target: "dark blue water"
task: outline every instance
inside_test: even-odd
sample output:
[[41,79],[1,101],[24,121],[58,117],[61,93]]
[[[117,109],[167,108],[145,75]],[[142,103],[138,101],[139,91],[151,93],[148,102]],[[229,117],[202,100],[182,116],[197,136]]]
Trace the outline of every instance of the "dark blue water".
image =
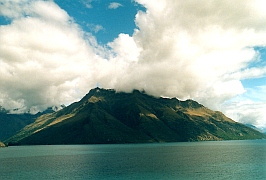
[[266,179],[266,140],[256,140],[254,141],[236,141],[202,142],[170,143],[148,144],[103,145],[68,145],[34,146],[23,146],[3,148],[0,149],[0,180],[13,179],[17,180],[22,179],[117,179],[176,179],[251,179]]

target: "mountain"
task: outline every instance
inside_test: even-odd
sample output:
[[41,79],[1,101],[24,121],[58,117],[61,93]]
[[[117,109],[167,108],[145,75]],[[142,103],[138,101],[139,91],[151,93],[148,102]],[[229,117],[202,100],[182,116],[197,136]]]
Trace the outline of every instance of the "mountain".
[[5,112],[0,112],[0,125],[1,123],[0,130],[0,140],[4,141],[3,140],[15,134],[24,127],[29,124],[34,122],[35,121],[37,117],[33,115],[29,114],[9,114]]
[[63,109],[56,112],[40,116],[34,123],[30,124],[24,128],[17,134],[5,141],[5,143],[14,144],[79,144],[102,143],[129,143],[162,142],[192,141],[211,140],[228,140],[251,139],[266,138],[266,135],[242,124],[236,122],[217,111],[213,111],[192,100],[181,101],[175,98],[170,99],[166,98],[158,98],[150,96],[135,89],[132,93],[115,92],[114,90],[110,90],[95,88],[90,91],[87,95],[78,102],[76,102]]
[[32,123],[39,117],[44,114],[55,112],[58,108],[62,108],[61,109],[65,106],[57,107],[50,107],[45,110],[45,111],[37,113],[37,114],[24,113],[20,114],[11,114],[10,111],[7,110],[1,106],[0,107],[0,125],[1,123],[0,130],[0,141],[2,141],[16,134],[16,133],[27,125]]
[[244,124],[247,126],[260,132],[266,134],[266,129],[264,128],[262,129],[258,128],[255,126],[251,124]]

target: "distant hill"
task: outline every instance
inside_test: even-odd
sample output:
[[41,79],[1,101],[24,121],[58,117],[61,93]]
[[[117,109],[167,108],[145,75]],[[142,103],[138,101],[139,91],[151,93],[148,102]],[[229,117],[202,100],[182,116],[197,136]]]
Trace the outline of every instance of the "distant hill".
[[35,121],[37,117],[33,115],[29,114],[9,114],[4,112],[0,112],[0,141],[2,141],[15,134],[24,127],[29,124],[34,122]]
[[40,116],[34,123],[30,124],[24,128],[17,134],[5,141],[6,143],[13,144],[79,144],[102,143],[129,143],[162,142],[195,141],[210,140],[229,140],[252,139],[266,138],[266,135],[242,124],[236,122],[217,111],[213,111],[192,100],[181,101],[175,98],[170,99],[166,98],[155,98],[137,90],[130,93],[118,93],[113,90],[94,88],[87,95],[78,102],[76,102],[61,110],[53,113]]
[[[51,113],[55,112],[58,108],[56,107],[50,107],[45,110],[45,111],[34,114],[35,115],[29,113],[17,114],[12,114],[7,110],[0,106],[0,141],[2,141],[16,134],[16,133],[27,125],[32,123],[40,116],[44,114]],[[63,106],[59,108],[61,108],[65,107]]]
[[255,126],[251,124],[244,124],[247,126],[260,132],[266,134],[266,133],[265,129],[260,129]]

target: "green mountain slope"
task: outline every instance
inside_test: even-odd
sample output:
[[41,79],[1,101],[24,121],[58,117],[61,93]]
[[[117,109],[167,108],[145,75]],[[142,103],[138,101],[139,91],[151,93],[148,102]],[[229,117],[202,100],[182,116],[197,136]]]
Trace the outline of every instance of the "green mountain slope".
[[224,140],[251,139],[266,138],[265,135],[253,129],[232,120],[228,118],[220,112],[213,111],[196,102],[191,100],[181,101],[175,98],[170,99],[164,98],[156,98],[140,92],[136,90],[131,93],[117,93],[113,90],[108,90],[97,88],[91,90],[83,99],[59,111],[41,116],[33,123],[27,126],[14,136],[4,142],[11,144],[77,144],[100,143],[127,143],[160,142],[192,141],[209,140]]

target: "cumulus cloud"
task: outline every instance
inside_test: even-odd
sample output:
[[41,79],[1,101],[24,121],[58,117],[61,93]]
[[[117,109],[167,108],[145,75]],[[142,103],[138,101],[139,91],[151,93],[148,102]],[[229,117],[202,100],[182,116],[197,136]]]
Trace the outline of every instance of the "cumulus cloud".
[[24,10],[26,7],[28,1],[26,0],[15,0],[13,1],[9,1],[1,2],[0,6],[1,12],[0,10],[0,15],[10,18],[16,18],[21,17],[24,11]]
[[[218,1],[208,0],[203,3],[200,1],[191,1],[159,0],[155,2],[147,0],[136,0],[146,8],[146,12],[139,11],[136,17],[135,22],[138,28],[130,39],[135,43],[128,45],[128,37],[124,36],[120,36],[112,43],[112,47],[115,47],[117,55],[110,63],[112,75],[112,80],[108,81],[104,78],[100,83],[104,86],[110,86],[120,90],[129,91],[134,88],[139,89],[145,89],[146,92],[158,96],[177,97],[181,99],[192,98],[213,109],[220,110],[223,103],[232,98],[245,92],[245,90],[240,80],[266,76],[266,71],[265,66],[257,67],[249,67],[250,64],[260,61],[260,55],[255,47],[265,47],[266,43],[266,27],[264,23],[266,19],[266,14],[263,9],[265,2],[260,0],[252,1],[247,0],[235,2],[228,0],[222,2]],[[132,54],[125,52],[128,50]],[[237,120],[243,121],[239,117]]]
[[246,92],[234,98],[223,104],[221,110],[228,116],[232,118],[237,121],[241,122],[245,124],[251,124],[262,130],[264,132],[266,132],[266,117],[265,113],[266,105],[266,97],[264,96],[266,92],[266,86],[260,86],[250,89],[251,88],[246,89]]
[[108,9],[116,9],[124,5],[121,4],[116,2],[112,2],[108,5]]
[[[250,78],[259,75],[265,75],[265,67],[259,67],[248,70],[248,65],[258,59],[259,55],[253,46],[264,46],[266,43],[266,30],[264,25],[265,15],[261,8],[262,1],[241,1],[236,6],[235,2],[229,1],[218,2],[209,0],[203,3],[191,1],[167,1],[159,0],[155,3],[150,1],[142,0],[136,1],[144,5],[148,11],[137,13],[135,21],[138,27],[132,37],[135,43],[134,50],[137,61],[131,61],[126,58],[121,58],[123,52],[119,51],[115,61],[123,61],[127,69],[123,77],[118,73],[115,87],[127,89],[130,87],[139,89],[143,88],[147,91],[152,94],[167,96],[176,96],[183,99],[188,98],[192,98],[213,106],[217,104],[244,92],[243,86],[240,81],[243,77]],[[123,36],[119,36],[112,44],[118,49],[127,49],[128,45]],[[217,103],[213,102],[209,97],[215,97]],[[124,83],[126,87],[120,87]]]
[[[229,116],[237,121],[238,121],[245,124],[250,124],[255,126],[263,132],[266,132],[266,128],[265,118],[266,120],[265,111],[266,105],[265,103],[248,101],[246,102],[239,102],[231,103],[225,110],[227,116]],[[231,108],[233,109],[228,109]]]
[[[97,39],[90,34],[82,31],[69,15],[52,1],[24,1],[9,1],[1,4],[1,14],[13,20],[11,24],[0,27],[0,74],[1,88],[0,103],[9,108],[21,108],[28,109],[32,107],[41,109],[49,105],[72,102],[79,99],[97,84],[105,88],[114,88],[120,91],[130,92],[134,89],[144,90],[148,93],[156,96],[175,97],[182,99],[191,98],[213,109],[225,110],[226,114],[243,122],[253,122],[258,126],[265,126],[265,116],[252,114],[239,113],[251,106],[256,107],[252,112],[261,112],[265,107],[265,100],[253,101],[247,101],[251,98],[228,101],[233,98],[252,92],[243,87],[241,80],[266,76],[266,66],[249,66],[261,61],[260,52],[257,48],[266,46],[266,16],[264,0],[242,0],[237,2],[229,0],[220,1],[212,0],[201,1],[151,0],[135,0],[146,8],[146,12],[140,11],[135,16],[136,28],[133,35],[121,34],[113,41],[102,47],[97,44]],[[232,109],[236,110],[236,115],[224,107],[226,103]],[[121,4],[111,3],[109,8],[118,8]],[[250,102],[242,104],[240,102]]]
[[[12,15],[9,3],[6,7],[9,17],[14,18],[12,24],[0,27],[0,37],[1,41],[0,48],[0,77],[1,85],[0,89],[1,93],[0,97],[1,103],[6,109],[17,108],[24,110],[35,109],[42,110],[48,106],[65,103],[69,103],[79,99],[82,93],[83,95],[96,83],[92,79],[94,71],[93,67],[99,58],[96,54],[94,50],[97,45],[93,40],[95,38],[88,34],[83,33],[67,13],[54,3],[47,1],[34,1],[20,7],[22,14]],[[28,16],[24,16],[25,12]]]

